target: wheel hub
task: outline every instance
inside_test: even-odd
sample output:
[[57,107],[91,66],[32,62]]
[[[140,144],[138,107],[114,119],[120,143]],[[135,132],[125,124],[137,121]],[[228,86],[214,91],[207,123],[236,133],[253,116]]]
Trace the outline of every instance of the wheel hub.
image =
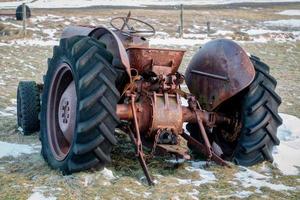
[[75,83],[76,82],[72,81],[62,95],[59,104],[58,116],[59,126],[64,135],[68,142],[71,142],[75,125],[76,117],[76,103],[77,105],[76,96]]

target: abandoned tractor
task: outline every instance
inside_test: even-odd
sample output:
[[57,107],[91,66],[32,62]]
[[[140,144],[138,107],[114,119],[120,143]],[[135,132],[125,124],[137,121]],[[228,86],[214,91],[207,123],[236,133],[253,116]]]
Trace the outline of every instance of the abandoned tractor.
[[[18,103],[18,125],[23,128],[23,133],[27,134],[40,130],[40,138],[42,145],[42,155],[50,166],[67,174],[103,165],[110,162],[112,147],[118,143],[115,134],[116,129],[121,130],[129,135],[136,148],[136,153],[149,184],[154,184],[148,171],[143,146],[151,147],[152,151],[148,153],[147,159],[158,153],[171,154],[184,159],[191,159],[188,148],[203,155],[210,161],[214,161],[221,165],[228,166],[227,160],[247,167],[266,160],[272,161],[272,147],[280,143],[275,133],[282,121],[278,114],[278,108],[281,102],[280,97],[275,93],[276,81],[269,73],[269,67],[255,56],[250,56],[235,42],[224,39],[212,40],[197,51],[190,62],[184,75],[177,72],[185,52],[180,50],[150,48],[146,38],[154,35],[156,30],[150,25],[129,15],[125,17],[118,17],[111,20],[112,28],[76,26],[67,27],[64,31],[59,45],[54,47],[52,58],[48,60],[48,69],[42,85],[31,81],[23,81],[19,83],[17,99]],[[181,90],[184,81],[190,92]],[[141,28],[133,27],[132,22],[139,26],[145,25]],[[185,122],[187,129],[182,129]]]

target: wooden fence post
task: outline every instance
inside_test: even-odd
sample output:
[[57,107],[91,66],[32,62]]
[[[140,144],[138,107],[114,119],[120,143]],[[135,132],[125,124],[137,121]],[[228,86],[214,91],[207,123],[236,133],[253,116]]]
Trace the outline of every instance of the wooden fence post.
[[181,4],[180,7],[181,11],[180,9],[180,26],[179,33],[179,37],[182,38],[183,34],[183,28],[184,30],[183,26],[184,28],[183,22],[184,24],[183,19],[183,4]]
[[22,12],[23,26],[23,33],[25,37],[27,35],[26,26],[26,16],[27,18],[26,11],[27,13],[26,9],[26,5],[24,2],[22,5]]
[[207,34],[209,37],[210,33],[210,23],[211,22],[207,21]]

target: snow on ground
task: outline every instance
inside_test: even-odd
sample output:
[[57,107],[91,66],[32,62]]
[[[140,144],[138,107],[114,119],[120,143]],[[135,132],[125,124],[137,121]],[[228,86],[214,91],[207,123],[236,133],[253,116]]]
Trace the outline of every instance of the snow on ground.
[[300,16],[300,10],[286,10],[282,11],[276,14],[284,15],[293,16]]
[[218,30],[214,33],[210,35],[221,35],[223,36],[233,34],[235,33],[233,31],[223,30]]
[[106,168],[104,168],[100,173],[101,175],[105,177],[105,178],[109,180],[113,180],[117,178],[114,176],[112,171]]
[[268,26],[274,26],[285,27],[296,28],[300,28],[300,19],[287,19],[285,20],[279,20],[269,21],[265,21],[264,24]]
[[297,188],[287,186],[282,184],[278,184],[272,183],[270,182],[271,178],[271,177],[264,175],[249,169],[245,167],[240,167],[240,171],[235,174],[235,176],[234,180],[235,180],[239,181],[244,188],[255,187],[257,188],[256,192],[259,193],[261,193],[260,189],[262,188],[260,187],[267,187],[273,190],[278,191],[283,191],[294,190]]
[[244,32],[248,34],[249,35],[259,35],[266,34],[279,33],[283,33],[283,31],[277,30],[273,30],[257,29],[250,29],[248,30],[241,30]]
[[149,40],[149,44],[152,45],[157,45],[172,46],[176,45],[177,46],[192,46],[196,45],[203,44],[209,41],[211,39],[202,39],[184,38],[174,38],[176,37],[161,38],[155,37],[157,38],[150,38]]
[[[17,113],[16,106],[9,106],[7,107],[3,110],[1,111],[0,109],[0,116],[5,117],[13,116]],[[15,105],[17,104],[14,104],[12,101],[13,105]]]
[[9,44],[11,45],[28,46],[52,46],[60,44],[58,40],[49,40],[33,39],[25,39],[23,40],[16,40],[12,43]]
[[6,112],[2,111],[0,111],[0,116],[4,117],[13,116],[13,114],[11,113]]
[[300,167],[300,119],[294,116],[293,116],[286,114],[280,114],[283,120],[283,124],[279,127],[277,135],[280,141],[280,145],[275,147],[273,151],[274,161],[274,165],[280,169],[283,174],[288,175],[296,175],[300,172],[299,171],[295,166],[296,166]]
[[218,199],[226,199],[230,198],[235,197],[240,199],[247,198],[254,193],[250,191],[241,190],[243,191],[238,191],[234,193],[227,195],[218,196]]
[[[257,3],[268,2],[297,2],[297,0],[142,0],[144,1],[138,0],[120,0],[116,1],[108,0],[54,0],[38,0],[34,1],[24,0],[31,8],[72,8],[79,7],[102,6],[129,6],[138,7],[154,5],[154,6],[175,5],[183,4],[186,5],[198,5],[221,4],[240,3],[247,2]],[[20,1],[15,1],[11,2],[0,2],[0,8],[15,8],[22,3]]]
[[198,173],[200,180],[184,179],[180,179],[178,178],[176,179],[179,185],[183,184],[183,185],[187,184],[191,184],[195,186],[199,186],[202,184],[213,183],[217,181],[217,180],[213,172],[204,169],[206,162],[204,161],[197,161],[199,162],[192,161],[191,164],[191,166],[185,167],[185,171],[186,170],[189,172],[194,172]]
[[193,191],[186,193],[190,196],[191,196],[192,199],[198,199],[199,193],[199,191],[195,189],[191,190]]
[[[59,43],[58,38],[57,40],[53,38],[48,40],[44,40],[36,38],[34,39],[18,39],[11,41],[8,42],[10,43],[0,43],[0,47],[3,46],[51,46],[58,45]],[[0,84],[1,86],[1,82]]]
[[55,200],[58,198],[54,197],[46,197],[40,192],[35,192],[27,199],[30,200]]
[[29,154],[38,152],[38,151],[34,146],[21,144],[9,143],[0,141],[0,158],[8,156],[11,156],[16,157],[21,155],[22,154]]
[[[54,195],[59,193],[63,190],[60,188],[52,188],[45,186],[39,186],[41,187],[36,187],[32,190],[33,192],[29,198],[27,199],[30,200],[55,200],[57,199]],[[50,196],[45,197],[44,193],[47,193],[45,192],[50,193]]]

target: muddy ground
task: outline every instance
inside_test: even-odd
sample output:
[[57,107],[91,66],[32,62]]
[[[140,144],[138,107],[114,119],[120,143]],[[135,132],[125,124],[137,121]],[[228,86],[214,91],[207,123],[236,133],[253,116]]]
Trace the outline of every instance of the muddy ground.
[[[67,199],[221,199],[225,198],[238,199],[242,198],[257,199],[300,199],[300,175],[284,175],[270,163],[265,163],[249,168],[234,166],[230,168],[224,168],[213,164],[208,167],[200,160],[196,158],[196,162],[188,162],[181,164],[174,164],[173,160],[166,162],[169,158],[158,158],[151,161],[149,167],[157,182],[157,186],[151,187],[146,186],[142,172],[134,156],[134,150],[127,137],[122,134],[118,134],[120,141],[118,146],[114,150],[112,164],[103,171],[95,171],[83,172],[68,176],[62,176],[60,172],[52,170],[45,163],[39,153],[40,145],[37,134],[25,137],[17,130],[16,119],[16,89],[19,80],[34,80],[41,82],[47,67],[47,58],[52,57],[52,46],[57,42],[64,26],[72,24],[83,24],[92,25],[103,24],[108,25],[109,20],[115,16],[125,16],[129,9],[112,9],[86,8],[84,9],[33,9],[33,16],[29,21],[28,35],[25,39],[19,31],[22,23],[8,17],[0,17],[0,83],[0,141],[15,143],[28,144],[32,149],[32,154],[23,154],[17,157],[12,156],[0,158],[0,199],[26,199],[38,194],[48,198]],[[153,25],[158,30],[158,35],[153,41],[155,47],[179,48],[187,51],[180,69],[183,73],[191,57],[201,44],[200,40],[206,41],[215,38],[224,37],[237,40],[247,51],[257,56],[270,65],[272,75],[278,80],[277,91],[283,101],[279,111],[300,117],[300,41],[299,36],[300,26],[266,25],[265,21],[286,20],[293,19],[300,20],[300,16],[278,15],[279,11],[293,9],[300,10],[300,3],[286,5],[242,6],[237,6],[230,8],[219,6],[195,9],[191,8],[185,10],[184,17],[186,40],[162,45],[156,39],[176,38],[176,34],[179,18],[179,11],[174,9],[131,9],[133,17],[145,20]],[[258,35],[248,34],[250,30],[261,30],[261,29],[281,32],[269,32]],[[211,21],[212,31],[208,37],[206,31],[206,21]],[[195,40],[195,44],[188,44],[187,40]]]

